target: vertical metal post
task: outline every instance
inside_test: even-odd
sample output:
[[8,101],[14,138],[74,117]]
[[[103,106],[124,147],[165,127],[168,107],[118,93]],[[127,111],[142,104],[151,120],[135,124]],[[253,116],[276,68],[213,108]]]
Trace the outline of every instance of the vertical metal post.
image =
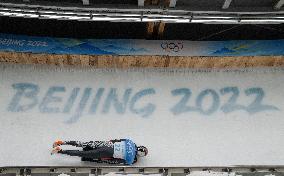
[[224,9],[228,9],[232,1],[233,0],[225,0],[225,1],[222,7]]
[[138,6],[144,6],[144,0],[138,0]]
[[279,0],[274,7],[274,8],[278,10],[279,9],[284,5],[284,0]]
[[90,5],[89,0],[82,0],[84,6],[85,5]]
[[176,4],[177,0],[170,0],[169,8],[170,7],[172,8],[176,6]]

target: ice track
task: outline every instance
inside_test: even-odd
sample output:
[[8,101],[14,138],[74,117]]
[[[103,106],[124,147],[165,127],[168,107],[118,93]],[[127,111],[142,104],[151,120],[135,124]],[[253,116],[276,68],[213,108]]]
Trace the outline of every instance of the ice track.
[[135,166],[140,167],[175,167],[208,166],[253,165],[284,165],[284,119],[283,115],[284,105],[284,70],[279,68],[273,68],[233,70],[202,70],[140,69],[120,70],[112,69],[106,70],[98,69],[49,67],[45,66],[12,65],[0,64],[0,121],[0,166],[91,166],[95,164],[81,162],[79,158],[64,156],[50,156],[51,143],[57,139],[89,141],[90,140],[105,140],[117,138],[132,138],[136,143],[148,146],[149,150],[149,156],[139,161]]

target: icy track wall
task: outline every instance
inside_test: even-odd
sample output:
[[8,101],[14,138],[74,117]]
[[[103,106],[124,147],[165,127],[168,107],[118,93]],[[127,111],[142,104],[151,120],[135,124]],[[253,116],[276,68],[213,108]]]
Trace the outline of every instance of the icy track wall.
[[149,146],[149,156],[140,160],[135,166],[156,166],[169,167],[249,165],[284,165],[284,120],[283,116],[284,104],[284,69],[276,69],[210,70],[136,69],[122,70],[110,69],[106,70],[100,69],[60,68],[56,67],[23,65],[12,65],[0,64],[0,71],[1,80],[0,89],[0,120],[0,166],[85,166],[94,164],[81,162],[80,158],[64,156],[50,156],[51,144],[57,139],[86,141],[93,140],[105,140],[117,138],[131,138],[138,144]]

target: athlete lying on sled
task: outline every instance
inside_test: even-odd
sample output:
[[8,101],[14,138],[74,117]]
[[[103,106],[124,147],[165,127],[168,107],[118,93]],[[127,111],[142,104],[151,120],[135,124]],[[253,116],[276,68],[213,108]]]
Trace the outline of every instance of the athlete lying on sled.
[[[117,164],[124,164],[129,165],[133,164],[137,161],[137,157],[145,157],[148,153],[148,149],[143,146],[138,146],[132,141],[128,139],[114,139],[116,140],[104,141],[92,141],[88,142],[72,141],[63,141],[59,140],[53,143],[53,149],[51,155],[56,153],[60,154],[64,154],[72,156],[80,156],[82,161],[87,161],[100,163]],[[60,145],[69,145],[79,147],[83,150],[62,150]]]

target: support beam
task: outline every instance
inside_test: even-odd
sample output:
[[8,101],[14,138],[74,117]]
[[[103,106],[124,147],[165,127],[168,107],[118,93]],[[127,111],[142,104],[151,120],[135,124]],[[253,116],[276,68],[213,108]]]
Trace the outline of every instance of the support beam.
[[148,22],[147,25],[147,38],[151,38],[154,32],[154,28],[155,24],[154,22]]
[[279,0],[278,3],[273,7],[276,9],[280,9],[284,4],[284,0]]
[[164,33],[165,25],[167,25],[163,22],[160,22],[158,25],[158,35],[159,39],[162,39]]
[[89,0],[82,0],[84,6],[85,5],[90,5]]
[[222,7],[224,9],[228,9],[232,1],[233,0],[225,0],[225,1]]
[[169,7],[174,8],[176,5],[177,0],[170,0],[170,2]]
[[144,0],[138,0],[138,6],[144,6]]

